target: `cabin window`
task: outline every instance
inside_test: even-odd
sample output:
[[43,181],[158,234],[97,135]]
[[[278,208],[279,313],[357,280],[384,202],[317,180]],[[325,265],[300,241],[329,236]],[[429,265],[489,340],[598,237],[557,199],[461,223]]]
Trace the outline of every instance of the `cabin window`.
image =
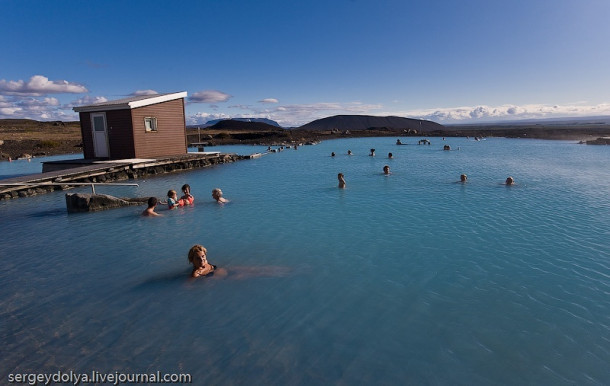
[[156,132],[157,130],[157,121],[155,117],[146,117],[144,118],[145,122],[145,128],[146,132]]

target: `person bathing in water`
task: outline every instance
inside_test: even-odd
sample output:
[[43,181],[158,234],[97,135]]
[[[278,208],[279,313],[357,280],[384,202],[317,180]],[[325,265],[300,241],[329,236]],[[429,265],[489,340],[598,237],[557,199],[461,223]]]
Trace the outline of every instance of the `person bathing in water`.
[[155,207],[157,206],[158,200],[156,197],[150,197],[148,200],[148,207],[142,212],[142,216],[161,216],[160,214],[155,212]]
[[214,188],[212,192],[212,196],[217,202],[221,204],[228,203],[229,201],[229,200],[223,197],[223,193],[221,189],[218,188]]
[[203,245],[196,244],[189,250],[188,254],[188,258],[189,262],[193,265],[193,269],[191,273],[191,277],[196,278],[205,276],[209,277],[214,276],[227,276],[227,272],[224,268],[219,268],[215,265],[210,264],[207,259],[207,250]]
[[194,197],[191,195],[190,190],[190,185],[188,184],[184,184],[181,189],[184,195],[181,198],[181,200],[183,200],[184,205],[190,204],[192,205],[194,201]]
[[181,200],[178,200],[176,191],[172,189],[168,191],[167,196],[168,197],[167,201],[168,209],[172,210],[177,208],[178,207],[184,206],[184,200],[180,199]]
[[338,187],[341,188],[345,188],[346,186],[346,184],[343,173],[338,173],[338,180],[339,182]]
[[224,278],[229,277],[235,280],[245,279],[255,277],[285,277],[291,273],[291,269],[287,267],[275,266],[256,266],[252,267],[244,266],[233,266],[230,270],[210,264],[207,259],[207,250],[203,245],[197,244],[190,248],[188,255],[188,260],[193,266],[191,274],[191,278],[207,277]]

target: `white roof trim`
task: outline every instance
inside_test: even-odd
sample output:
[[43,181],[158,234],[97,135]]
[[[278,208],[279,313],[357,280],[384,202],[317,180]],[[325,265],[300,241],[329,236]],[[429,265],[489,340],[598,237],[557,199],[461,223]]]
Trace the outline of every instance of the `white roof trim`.
[[102,111],[117,110],[132,109],[160,103],[187,97],[187,92],[179,92],[175,93],[158,95],[152,95],[148,98],[139,100],[113,104],[112,101],[91,105],[76,107],[72,108],[74,112],[91,112]]
[[130,108],[134,108],[146,106],[148,105],[160,103],[173,100],[187,97],[187,92],[178,92],[180,93],[167,94],[138,101],[130,102],[128,104]]

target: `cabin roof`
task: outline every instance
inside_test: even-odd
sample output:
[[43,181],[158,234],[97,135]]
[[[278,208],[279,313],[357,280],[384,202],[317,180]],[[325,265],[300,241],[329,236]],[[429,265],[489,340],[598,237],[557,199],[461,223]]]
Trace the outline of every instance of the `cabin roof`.
[[121,99],[97,103],[89,105],[75,107],[72,109],[76,112],[91,112],[100,111],[117,110],[132,109],[173,100],[187,97],[187,92],[182,92],[135,96]]

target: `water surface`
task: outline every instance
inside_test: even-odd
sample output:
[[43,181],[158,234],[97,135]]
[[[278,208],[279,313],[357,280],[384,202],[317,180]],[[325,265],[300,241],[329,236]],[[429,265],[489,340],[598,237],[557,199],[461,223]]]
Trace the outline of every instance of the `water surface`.
[[[16,372],[99,371],[192,373],[195,383],[232,384],[497,384],[601,385],[610,383],[610,188],[608,148],[557,141],[505,139],[469,140],[465,138],[432,139],[432,146],[416,145],[418,138],[401,138],[408,146],[394,146],[396,137],[334,140],[215,167],[138,180],[139,187],[96,187],[96,191],[121,196],[164,196],[168,190],[190,183],[196,205],[171,212],[160,206],[161,218],[141,218],[142,206],[96,213],[67,215],[63,192],[0,202],[3,235],[0,241],[1,376]],[[206,245],[210,261],[234,273],[226,279],[188,280],[187,250],[195,243]],[[232,202],[222,207],[211,200],[211,189],[219,186]],[[265,150],[263,146],[205,148],[244,154]],[[344,173],[348,188],[337,189],[338,172]],[[511,174],[518,184],[509,188],[502,183]],[[460,173],[468,174],[468,184],[458,183]],[[389,164],[393,174],[384,177],[382,167]],[[376,157],[368,156],[370,147],[376,149]],[[448,143],[454,151],[441,150]]]

